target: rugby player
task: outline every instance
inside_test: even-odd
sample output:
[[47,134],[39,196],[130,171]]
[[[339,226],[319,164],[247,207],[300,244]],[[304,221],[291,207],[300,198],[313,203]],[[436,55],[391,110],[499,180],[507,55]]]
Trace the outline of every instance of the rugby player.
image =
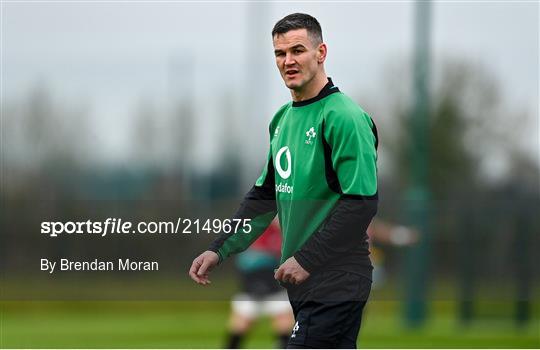
[[236,263],[241,279],[241,291],[234,296],[231,305],[231,313],[229,319],[227,338],[225,348],[234,349],[241,348],[244,341],[257,319],[263,316],[268,316],[271,320],[271,325],[277,340],[278,348],[286,348],[294,320],[293,313],[285,291],[274,279],[274,271],[279,266],[281,254],[281,233],[278,221],[275,219],[266,230],[246,251],[236,256]]
[[283,236],[280,265],[273,276],[286,288],[296,320],[288,342],[287,348],[355,348],[360,327],[363,310],[371,290],[372,266],[369,256],[367,229],[377,210],[378,197],[377,184],[376,150],[378,142],[376,127],[370,116],[350,98],[340,91],[326,74],[324,66],[328,49],[323,40],[321,26],[315,18],[306,14],[296,13],[287,16],[277,22],[272,31],[272,35],[276,64],[284,83],[291,92],[292,100],[281,107],[274,116],[269,127],[270,150],[262,173],[244,199],[234,218],[251,218],[251,229],[222,235],[215,240],[208,249],[193,261],[189,274],[193,280],[202,285],[209,284],[209,272],[224,259],[246,249],[267,228],[277,212]]

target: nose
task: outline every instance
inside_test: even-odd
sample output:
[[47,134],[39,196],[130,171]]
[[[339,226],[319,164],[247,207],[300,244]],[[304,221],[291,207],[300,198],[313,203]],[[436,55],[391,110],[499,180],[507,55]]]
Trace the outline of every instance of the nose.
[[286,66],[294,65],[297,62],[294,59],[292,54],[288,52],[286,54],[285,61],[286,62],[284,62]]

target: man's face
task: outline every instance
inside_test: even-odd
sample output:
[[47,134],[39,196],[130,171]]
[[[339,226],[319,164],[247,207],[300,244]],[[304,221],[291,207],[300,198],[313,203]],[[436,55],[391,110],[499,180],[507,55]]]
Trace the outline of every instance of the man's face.
[[275,35],[273,41],[276,63],[282,77],[287,87],[293,90],[300,91],[314,78],[324,61],[326,50],[325,44],[314,45],[309,36],[306,29],[297,29],[281,34]]

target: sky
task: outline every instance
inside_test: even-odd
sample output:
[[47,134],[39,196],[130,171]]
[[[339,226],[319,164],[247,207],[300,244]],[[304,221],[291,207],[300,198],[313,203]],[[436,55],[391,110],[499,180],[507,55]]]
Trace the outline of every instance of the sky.
[[[223,130],[231,130],[227,123],[233,123],[236,135],[256,144],[246,157],[256,159],[266,150],[267,124],[276,109],[291,98],[274,65],[270,31],[275,21],[292,12],[305,12],[314,15],[321,23],[329,51],[326,70],[343,92],[353,91],[355,96],[363,96],[384,113],[388,82],[383,79],[390,65],[403,65],[412,55],[413,43],[414,3],[410,2],[203,2],[31,2],[13,1],[2,3],[2,97],[4,102],[22,101],[38,83],[46,84],[55,99],[68,106],[90,105],[89,117],[98,145],[94,157],[116,161],[133,157],[128,129],[140,99],[151,101],[159,109],[165,109],[180,96],[188,94],[196,107],[193,153],[200,164],[215,164],[220,155]],[[433,3],[430,36],[434,66],[448,57],[469,61],[492,72],[501,89],[504,102],[509,109],[522,111],[529,115],[521,147],[540,162],[538,110],[538,23],[538,2],[450,2]],[[224,120],[221,102],[224,94],[232,99],[237,120]],[[252,130],[247,137],[242,129]]]

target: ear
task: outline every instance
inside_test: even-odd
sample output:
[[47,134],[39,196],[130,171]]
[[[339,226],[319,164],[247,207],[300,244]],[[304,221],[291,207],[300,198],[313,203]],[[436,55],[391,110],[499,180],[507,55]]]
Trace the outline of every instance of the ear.
[[327,53],[327,47],[325,43],[320,43],[317,49],[317,60],[319,64],[321,64],[325,61]]

